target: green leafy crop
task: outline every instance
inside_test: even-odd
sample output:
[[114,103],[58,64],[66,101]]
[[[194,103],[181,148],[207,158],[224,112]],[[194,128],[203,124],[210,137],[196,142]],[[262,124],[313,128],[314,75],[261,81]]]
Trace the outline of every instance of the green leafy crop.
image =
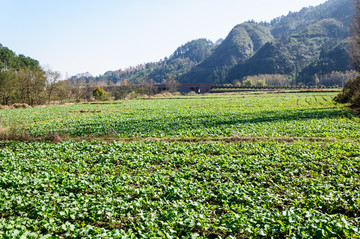
[[353,238],[359,236],[360,210],[359,180],[360,146],[354,142],[319,143],[301,142],[290,144],[269,142],[261,143],[176,143],[156,142],[112,143],[67,141],[59,144],[39,143],[8,143],[0,152],[0,237],[17,238],[26,234],[29,239],[44,236],[60,238],[91,237],[96,238],[130,236],[147,238],[152,237],[199,237],[274,238],[327,238],[334,237]]

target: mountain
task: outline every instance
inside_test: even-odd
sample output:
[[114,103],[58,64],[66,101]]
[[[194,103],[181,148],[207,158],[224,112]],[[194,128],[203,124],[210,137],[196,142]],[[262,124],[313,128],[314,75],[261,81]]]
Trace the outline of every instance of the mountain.
[[[198,39],[189,42],[177,48],[169,58],[166,57],[158,62],[143,64],[123,70],[111,71],[106,72],[105,74],[97,77],[82,77],[82,79],[91,80],[98,82],[102,81],[105,84],[109,82],[120,84],[125,77],[129,83],[143,84],[148,83],[161,83],[170,78],[176,78],[190,71],[195,66],[206,59],[211,55],[212,51],[222,40],[220,38],[215,45],[212,41],[205,39]],[[76,80],[78,79],[75,75],[71,80]]]
[[89,78],[94,77],[88,72],[84,73],[80,73],[74,76],[74,77],[78,79],[83,78]]
[[186,83],[191,83],[195,79],[199,79],[203,83],[220,83],[224,80],[228,70],[239,62],[247,59],[253,55],[257,51],[267,42],[273,40],[273,36],[272,36],[269,28],[255,23],[244,23],[234,27],[226,38],[214,51],[210,56],[201,63],[193,68],[190,72],[180,77],[179,81]]
[[[240,80],[245,76],[261,74],[279,74],[292,75],[297,78],[299,78],[298,74],[313,61],[322,61],[321,58],[325,56],[320,54],[324,48],[332,48],[349,37],[350,33],[349,25],[353,12],[352,3],[348,0],[331,0],[317,7],[303,8],[300,12],[292,13],[285,17],[281,17],[272,21],[270,24],[271,32],[276,39],[266,44],[252,57],[245,62],[241,62],[232,68],[229,72],[224,83],[230,83],[236,80]],[[313,75],[308,75],[306,82],[309,82]],[[297,79],[297,82],[304,82],[304,79]],[[350,68],[350,63],[346,61],[349,65],[342,68]],[[304,72],[301,77],[306,76]],[[337,70],[335,66],[332,70]]]
[[299,12],[289,13],[287,16],[283,16],[273,19],[270,23],[272,29],[271,32],[275,38],[279,38],[284,35],[288,35],[295,34],[303,30],[303,28],[316,23],[325,19],[335,19],[341,22],[348,27],[352,18],[353,12],[353,0],[328,0],[328,1],[318,6],[314,7],[303,8]]
[[301,71],[296,79],[296,83],[302,83],[306,85],[315,85],[314,79],[314,75],[322,75],[329,74],[334,71],[341,72],[349,71],[352,69],[351,64],[351,59],[349,55],[349,39],[346,39],[338,44],[334,47],[330,49],[323,49],[321,53],[319,58],[317,58],[308,65]]
[[148,63],[122,70],[110,71],[101,76],[94,78],[87,78],[91,80],[116,83],[126,78],[129,83],[161,83],[168,79],[175,79],[181,83],[231,83],[236,80],[241,82],[245,76],[264,74],[278,74],[287,75],[297,82],[311,84],[315,74],[322,74],[334,71],[351,69],[347,48],[347,42],[351,33],[349,26],[354,12],[352,0],[329,0],[319,6],[303,8],[298,12],[291,12],[287,15],[276,18],[269,23],[249,21],[235,26],[224,40],[220,40],[214,43],[206,39],[200,39],[189,42],[175,50],[171,56],[158,62]]
[[331,48],[343,41],[350,35],[349,28],[341,22],[333,18],[321,20],[313,24],[304,27],[296,33],[289,35],[284,35],[275,41],[269,42],[262,47],[255,55],[248,60],[237,65],[231,69],[226,79],[226,82],[230,82],[241,79],[245,76],[260,74],[273,74],[296,75],[306,67],[311,62],[315,59],[322,57],[321,52],[325,48]]

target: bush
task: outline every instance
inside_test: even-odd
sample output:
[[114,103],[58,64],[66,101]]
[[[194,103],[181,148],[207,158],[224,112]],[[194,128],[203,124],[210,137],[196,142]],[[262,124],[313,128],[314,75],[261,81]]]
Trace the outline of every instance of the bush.
[[108,96],[106,91],[102,88],[100,87],[96,87],[93,91],[93,95],[96,100],[104,101],[108,100]]
[[347,81],[345,86],[341,92],[336,96],[334,100],[337,102],[342,103],[349,103],[353,106],[356,107],[360,107],[360,76],[357,76],[357,77],[350,79]]

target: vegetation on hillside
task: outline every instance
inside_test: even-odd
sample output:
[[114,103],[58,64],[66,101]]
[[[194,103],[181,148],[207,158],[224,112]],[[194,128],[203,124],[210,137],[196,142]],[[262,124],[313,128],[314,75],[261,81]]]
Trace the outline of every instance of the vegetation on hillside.
[[[260,74],[284,74],[292,76],[298,84],[316,85],[311,81],[315,74],[326,74],[332,71],[345,71],[351,69],[347,48],[347,41],[342,39],[349,37],[348,27],[343,25],[342,23],[334,19],[326,19],[311,25],[305,27],[298,33],[282,37],[266,44],[252,57],[248,60],[239,64],[231,69],[228,75],[226,82],[231,82],[235,80],[240,80],[246,76]],[[307,68],[312,61],[319,62],[323,62],[332,63],[332,65],[327,65],[327,69],[324,69],[320,66],[316,65],[311,73]],[[332,50],[328,55],[325,54]]]
[[166,57],[158,62],[142,64],[135,67],[131,67],[127,69],[107,72],[103,75],[96,77],[86,76],[72,77],[71,81],[77,81],[81,80],[92,81],[105,85],[113,84],[120,85],[125,77],[131,84],[147,84],[162,83],[170,78],[176,78],[188,72],[199,63],[209,57],[216,45],[208,39],[198,39],[189,42],[177,48],[169,58]]
[[243,61],[249,58],[267,42],[273,40],[270,29],[255,23],[244,23],[234,27],[226,38],[214,51],[210,56],[194,68],[188,73],[179,78],[179,82],[194,83],[224,83],[227,74],[230,69],[239,62]]

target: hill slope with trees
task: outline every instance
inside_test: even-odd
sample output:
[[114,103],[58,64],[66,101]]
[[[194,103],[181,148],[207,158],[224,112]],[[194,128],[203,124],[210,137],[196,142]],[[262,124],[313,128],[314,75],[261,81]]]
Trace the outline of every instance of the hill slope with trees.
[[167,80],[177,78],[191,70],[195,66],[210,56],[213,50],[220,42],[214,43],[212,41],[205,39],[198,39],[189,42],[177,48],[170,57],[165,57],[162,61],[143,64],[141,64],[135,67],[131,67],[127,69],[114,71],[109,71],[104,74],[97,77],[85,76],[83,75],[72,77],[73,82],[74,81],[82,79],[88,81],[94,81],[103,84],[122,84],[125,78],[127,82],[134,84],[141,84],[162,83]]
[[214,51],[210,56],[198,65],[193,68],[189,73],[179,78],[180,82],[192,83],[195,79],[201,81],[201,83],[221,83],[224,81],[228,71],[236,64],[249,58],[263,46],[267,42],[273,40],[273,37],[268,27],[253,23],[244,23],[234,27],[226,38]]

